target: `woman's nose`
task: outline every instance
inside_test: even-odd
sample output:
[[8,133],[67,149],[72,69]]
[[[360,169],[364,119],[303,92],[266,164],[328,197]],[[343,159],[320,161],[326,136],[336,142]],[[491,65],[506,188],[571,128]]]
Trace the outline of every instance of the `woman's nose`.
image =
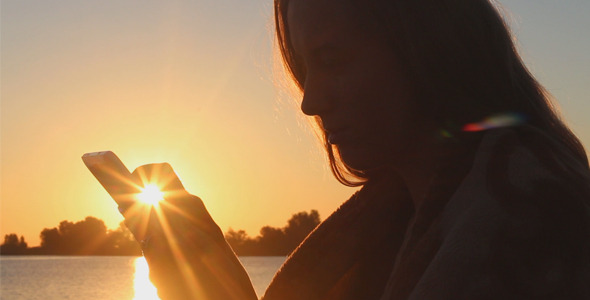
[[303,113],[310,116],[319,115],[324,112],[330,109],[331,105],[330,101],[325,89],[321,85],[309,80],[306,80],[304,87],[302,103],[301,104],[301,109]]

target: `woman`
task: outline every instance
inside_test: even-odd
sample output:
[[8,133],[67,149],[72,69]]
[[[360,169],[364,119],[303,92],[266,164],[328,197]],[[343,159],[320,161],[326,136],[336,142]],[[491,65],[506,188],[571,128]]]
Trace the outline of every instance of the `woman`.
[[[515,49],[505,24],[489,0],[275,0],[275,17],[278,43],[286,67],[303,95],[302,112],[315,117],[321,128],[333,172],[342,184],[364,187],[306,238],[275,277],[262,299],[590,299],[590,170],[583,146],[551,109],[546,92],[525,68]],[[181,192],[167,200],[164,210],[167,226],[152,225],[146,234],[139,233],[133,217],[126,213],[127,220],[139,240],[144,240],[144,250],[152,278],[163,299],[256,299],[248,277],[199,198]],[[181,190],[180,182],[175,181],[170,188]],[[152,166],[141,171],[150,173]]]

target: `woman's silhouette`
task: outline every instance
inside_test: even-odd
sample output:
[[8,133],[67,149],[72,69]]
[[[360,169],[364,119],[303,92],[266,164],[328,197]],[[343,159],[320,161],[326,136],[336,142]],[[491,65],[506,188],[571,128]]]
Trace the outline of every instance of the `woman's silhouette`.
[[[301,107],[305,114],[315,117],[320,126],[333,173],[341,183],[362,188],[310,234],[290,256],[276,276],[262,299],[590,299],[590,171],[583,146],[552,110],[547,93],[527,70],[514,47],[511,35],[498,12],[488,0],[274,0],[277,40],[286,68],[303,96]],[[126,215],[128,223],[142,242],[152,278],[162,299],[256,299],[249,278],[199,198],[181,193],[169,198],[165,210],[166,226],[151,226],[145,234],[134,228],[133,216]],[[149,166],[140,171],[149,172]]]

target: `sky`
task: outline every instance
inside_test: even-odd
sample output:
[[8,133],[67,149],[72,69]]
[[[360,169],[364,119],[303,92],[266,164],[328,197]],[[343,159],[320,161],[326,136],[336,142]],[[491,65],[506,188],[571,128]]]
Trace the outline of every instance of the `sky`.
[[[102,219],[114,230],[122,220],[114,203],[79,159],[86,152],[113,150],[131,170],[141,165],[154,162],[170,162],[189,192],[201,197],[222,230],[244,229],[253,237],[263,225],[281,227],[293,213],[315,209],[325,218],[357,189],[342,186],[332,177],[322,151],[298,106],[285,89],[273,49],[272,4],[270,0],[129,1],[29,0],[1,0],[0,55],[0,161],[1,165],[0,236],[10,233],[23,234],[30,246],[38,245],[40,230],[57,226],[61,220],[78,221],[90,215]],[[534,74],[557,99],[565,119],[586,145],[590,148],[590,105],[587,100],[590,90],[590,39],[588,35],[590,2],[586,0],[502,0],[502,4],[525,61]]]

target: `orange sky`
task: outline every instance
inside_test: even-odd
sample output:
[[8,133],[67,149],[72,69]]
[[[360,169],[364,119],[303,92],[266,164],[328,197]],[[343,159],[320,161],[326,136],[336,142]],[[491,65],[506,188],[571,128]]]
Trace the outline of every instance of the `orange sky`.
[[[262,225],[283,226],[292,213],[316,208],[324,218],[355,191],[339,185],[332,177],[302,114],[278,86],[271,53],[271,1],[146,1],[139,5],[130,1],[53,1],[2,1],[1,64],[1,207],[0,234],[15,233],[24,235],[30,245],[37,245],[39,232],[46,227],[56,227],[61,220],[79,221],[88,216],[99,217],[114,229],[122,219],[108,195],[81,162],[80,156],[86,152],[112,150],[132,169],[144,163],[167,161],[173,166],[190,192],[200,196],[222,229],[245,229],[254,236]],[[590,42],[581,28],[590,28],[579,7],[589,9],[587,2],[565,1],[562,7],[553,7],[545,1],[525,6],[514,0],[502,2],[513,11],[513,21],[528,63],[546,86],[560,99],[564,114],[588,146],[590,139],[590,124],[587,120],[590,74]]]

